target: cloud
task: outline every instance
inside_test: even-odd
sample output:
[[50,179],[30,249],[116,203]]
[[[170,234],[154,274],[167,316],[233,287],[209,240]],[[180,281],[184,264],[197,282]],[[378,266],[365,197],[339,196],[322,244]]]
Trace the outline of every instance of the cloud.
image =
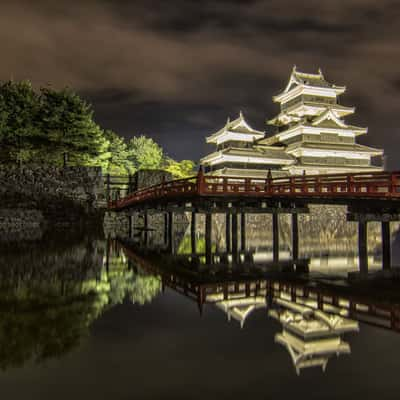
[[[255,120],[258,129],[264,129],[263,120],[277,111],[270,98],[285,85],[293,63],[300,69],[314,71],[321,66],[328,80],[348,86],[349,98],[362,99],[361,113],[355,120],[361,119],[364,125],[379,126],[378,138],[389,143],[400,144],[391,131],[398,121],[398,64],[400,60],[400,36],[397,22],[400,15],[400,3],[390,0],[339,0],[332,2],[310,0],[303,3],[293,0],[246,1],[142,0],[131,1],[89,0],[84,2],[50,1],[6,1],[2,3],[0,22],[0,46],[1,50],[0,79],[31,79],[36,85],[71,86],[93,100],[100,121],[108,119],[107,107],[114,110],[120,103],[119,117],[127,120],[114,125],[127,127],[121,133],[128,135],[135,130],[135,121],[131,117],[133,108],[144,111],[140,119],[161,130],[154,135],[164,138],[162,144],[178,143],[188,126],[195,132],[205,128],[201,121],[217,118],[214,122],[216,130],[224,121],[219,112],[232,113],[243,107]],[[148,109],[147,104],[158,104],[158,114]],[[153,120],[166,116],[168,121],[155,124]],[[199,157],[195,150],[189,152],[191,156]],[[205,134],[194,139],[198,144]],[[213,108],[220,111],[207,115]],[[179,155],[187,150],[177,148]],[[375,142],[371,129],[371,143]]]

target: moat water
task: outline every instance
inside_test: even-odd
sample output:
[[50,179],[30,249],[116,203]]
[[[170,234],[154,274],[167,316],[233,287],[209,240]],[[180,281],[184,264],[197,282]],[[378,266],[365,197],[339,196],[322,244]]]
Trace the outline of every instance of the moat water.
[[[199,220],[195,236],[196,248],[193,252],[189,225],[183,221],[174,227],[172,247],[165,239],[165,232],[154,225],[150,231],[135,230],[130,237],[116,238],[102,232],[31,232],[2,234],[0,245],[0,399],[210,399],[263,398],[338,399],[371,398],[398,399],[400,390],[398,373],[400,362],[400,281],[383,279],[373,281],[357,278],[358,264],[356,228],[352,223],[334,221],[324,226],[316,219],[300,220],[299,257],[294,261],[290,235],[290,221],[281,216],[279,258],[273,257],[270,221],[267,216],[264,222],[248,216],[245,247],[234,254],[226,249],[223,223],[214,222],[211,259],[206,262],[203,220]],[[379,224],[370,224],[368,230],[368,263],[372,273],[381,269],[382,262]],[[400,266],[400,232],[397,224],[392,223],[392,264]]]

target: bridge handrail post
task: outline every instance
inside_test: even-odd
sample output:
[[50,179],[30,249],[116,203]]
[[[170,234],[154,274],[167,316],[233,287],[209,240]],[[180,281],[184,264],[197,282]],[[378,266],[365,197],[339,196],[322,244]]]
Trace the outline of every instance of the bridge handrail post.
[[347,178],[347,192],[351,193],[354,192],[354,177],[352,175],[348,175]]
[[204,190],[204,184],[205,182],[203,169],[201,165],[200,164],[199,170],[197,176],[197,190],[198,194],[202,194]]
[[247,193],[249,192],[250,182],[249,178],[245,178],[244,187],[245,192]]
[[302,193],[307,193],[308,190],[306,182],[306,170],[303,170],[302,179]]
[[272,181],[273,181],[271,169],[269,169],[268,172],[266,182],[266,186],[265,191],[270,194],[272,193]]
[[396,193],[397,187],[397,176],[396,174],[392,172],[390,176],[390,193],[392,194]]
[[295,180],[293,176],[292,175],[289,179],[289,184],[290,188],[289,189],[290,193],[294,193],[295,191]]
[[320,176],[317,176],[316,178],[315,191],[316,193],[320,193],[321,191],[321,180]]

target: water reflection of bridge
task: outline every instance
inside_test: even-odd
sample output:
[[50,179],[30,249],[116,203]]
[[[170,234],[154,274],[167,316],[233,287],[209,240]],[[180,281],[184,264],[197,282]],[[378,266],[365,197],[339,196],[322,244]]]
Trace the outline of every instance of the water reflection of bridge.
[[[316,311],[320,311],[343,317],[350,318],[376,326],[400,332],[400,306],[394,288],[394,297],[387,296],[385,301],[379,300],[382,296],[362,287],[332,283],[331,285],[325,279],[306,279],[292,274],[276,273],[276,269],[269,269],[264,266],[251,268],[225,270],[225,268],[217,269],[213,268],[200,270],[191,268],[190,256],[186,264],[177,262],[176,257],[151,253],[145,254],[137,248],[123,242],[119,242],[126,255],[133,263],[149,273],[159,275],[162,280],[163,287],[168,287],[182,294],[196,302],[201,314],[206,304],[215,304],[221,301],[248,299],[264,299],[266,305],[271,305],[279,299],[283,299],[309,308]],[[284,263],[288,269],[295,270],[297,266],[290,262]]]
[[[282,330],[275,335],[275,341],[286,348],[290,356],[297,374],[304,368],[313,367],[321,367],[324,371],[330,358],[351,352],[349,343],[343,339],[343,335],[352,332],[358,332],[359,328],[358,321],[378,327],[400,332],[400,305],[396,302],[378,300],[376,294],[360,291],[358,287],[327,285],[324,281],[296,278],[292,274],[276,273],[276,268],[261,268],[238,265],[234,268],[221,268],[217,265],[203,265],[203,269],[193,268],[191,254],[179,257],[147,251],[128,242],[119,241],[117,245],[125,254],[132,265],[147,273],[161,277],[163,291],[167,287],[196,303],[201,316],[206,306],[213,306],[225,313],[228,321],[237,321],[242,328],[252,313],[258,310],[265,310],[266,314],[280,323]],[[294,271],[296,267],[292,260],[286,263],[286,269]]]
[[359,331],[358,321],[359,321],[400,332],[400,309],[397,305],[380,303],[367,297],[349,293],[299,280],[291,281],[281,277],[267,277],[261,270],[238,270],[223,274],[217,274],[211,270],[194,270],[180,265],[174,256],[174,263],[164,255],[160,264],[159,257],[151,257],[139,253],[138,250],[125,243],[121,246],[129,260],[137,267],[147,272],[161,277],[163,290],[167,287],[196,302],[201,316],[206,305],[214,306],[226,314],[228,321],[235,320],[243,327],[247,319],[257,310],[265,310],[269,317],[276,319],[282,325],[282,331],[275,335],[275,341],[285,347],[289,353],[297,373],[306,368],[320,366],[324,371],[331,356],[350,353],[350,345],[342,339],[344,334]]

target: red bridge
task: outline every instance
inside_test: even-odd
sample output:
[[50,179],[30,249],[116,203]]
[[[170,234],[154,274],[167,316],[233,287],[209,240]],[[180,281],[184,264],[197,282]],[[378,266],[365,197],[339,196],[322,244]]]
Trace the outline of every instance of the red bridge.
[[388,204],[393,203],[400,204],[400,172],[386,172],[298,176],[262,179],[215,176],[204,175],[201,170],[197,176],[189,178],[165,182],[134,192],[123,198],[115,200],[109,202],[109,209],[118,210],[141,207],[151,203],[185,201],[213,199],[238,200],[281,200],[329,203],[348,204],[355,201],[381,200]]

